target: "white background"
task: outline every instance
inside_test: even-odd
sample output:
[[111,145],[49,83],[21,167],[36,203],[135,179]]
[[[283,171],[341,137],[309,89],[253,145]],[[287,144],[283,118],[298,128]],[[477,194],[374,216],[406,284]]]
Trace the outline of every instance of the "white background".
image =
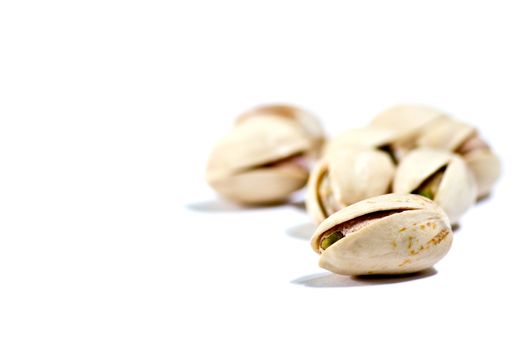
[[[441,349],[453,347],[523,349],[525,233],[523,227],[523,130],[525,74],[524,22],[520,1],[435,1],[107,1],[1,1],[0,7],[0,349],[201,349],[224,348],[263,349],[350,348]],[[313,228],[298,205],[245,210],[220,201],[204,182],[205,161],[213,143],[229,130],[236,115],[256,104],[282,101],[303,106],[320,116],[329,134],[364,125],[378,112],[394,103],[409,102],[431,104],[477,126],[503,160],[504,173],[492,197],[466,214],[449,255],[436,265],[434,274],[407,279],[375,280],[335,276],[317,267],[317,255],[310,249],[307,237]]]

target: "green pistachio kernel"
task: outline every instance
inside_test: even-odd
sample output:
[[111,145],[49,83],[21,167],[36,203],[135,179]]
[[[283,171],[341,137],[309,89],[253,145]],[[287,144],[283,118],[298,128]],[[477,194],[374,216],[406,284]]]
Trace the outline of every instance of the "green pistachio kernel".
[[443,177],[445,171],[444,169],[437,172],[424,181],[413,193],[426,197],[433,200],[437,193],[438,189]]
[[335,231],[330,234],[322,239],[321,244],[321,249],[325,250],[334,243],[344,237],[344,235],[343,233],[339,231]]

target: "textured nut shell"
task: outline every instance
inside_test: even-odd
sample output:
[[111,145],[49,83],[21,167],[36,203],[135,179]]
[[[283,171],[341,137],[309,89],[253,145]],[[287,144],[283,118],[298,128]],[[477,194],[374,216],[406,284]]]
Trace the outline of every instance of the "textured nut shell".
[[[442,209],[433,202],[420,196],[412,195],[388,194],[359,202],[343,209],[329,217],[320,224],[311,241],[313,250],[321,254],[319,262],[320,266],[335,273],[349,275],[380,274],[395,274],[415,272],[432,266],[448,252],[452,242],[452,235],[449,222]],[[370,223],[351,233],[333,244],[321,253],[319,249],[320,238],[326,232],[340,224],[361,216],[380,211],[397,209],[414,209],[391,215]]]
[[307,211],[313,219],[316,224],[318,224],[326,218],[325,214],[319,199],[319,193],[318,191],[321,178],[328,169],[328,164],[326,160],[322,159],[315,165],[309,176],[307,186],[306,200],[305,202]]
[[247,169],[256,167],[267,163],[276,161],[298,153],[306,151],[309,147],[309,143],[298,129],[287,123],[283,123],[279,120],[269,118],[267,119],[255,119],[248,123],[244,123],[237,126],[224,138],[217,143],[210,156],[206,176],[209,183],[213,186],[214,182],[222,179],[227,176],[245,171]]
[[322,253],[319,262],[320,266],[335,273],[349,275],[384,274],[400,274],[420,271],[432,266],[447,254],[452,244],[452,233],[443,214],[435,210],[422,209],[424,210],[407,211],[389,216],[372,223],[334,243],[331,247]]
[[315,252],[320,253],[319,246],[321,236],[327,231],[340,224],[361,216],[379,211],[403,209],[430,209],[444,212],[435,203],[421,196],[408,194],[400,194],[395,193],[391,194],[387,194],[367,199],[356,203],[344,208],[325,219],[318,227],[312,237],[311,245]]
[[387,193],[394,175],[395,169],[394,165],[390,157],[384,152],[372,149],[348,149],[333,153],[329,158],[328,167],[330,180],[336,200],[344,206],[357,202],[361,200]]
[[324,141],[324,132],[321,124],[318,118],[313,114],[295,106],[277,104],[273,105],[266,105],[257,107],[244,113],[238,117],[236,123],[239,124],[249,121],[255,118],[264,118],[273,117],[284,118],[296,124],[300,128],[307,138],[309,138],[315,148],[320,148]]
[[474,176],[476,180],[478,192],[478,198],[488,195],[499,177],[501,172],[501,165],[498,157],[488,149],[480,149],[468,153],[463,158]]
[[398,131],[406,135],[416,132],[421,128],[429,123],[446,116],[444,112],[438,110],[427,106],[417,105],[399,105],[390,108],[380,113],[372,120],[371,124],[372,126],[381,127]]
[[410,193],[417,189],[423,181],[442,167],[446,165],[447,167],[434,199],[445,211],[452,223],[457,223],[460,217],[474,204],[477,191],[475,179],[463,160],[459,157],[447,151],[422,148],[413,151],[408,154],[399,165],[396,174],[394,178],[393,189],[395,193]]
[[213,188],[223,197],[236,202],[247,204],[261,204],[281,202],[285,200],[291,193],[303,187],[307,181],[308,173],[306,169],[295,165],[283,165],[279,166],[264,168],[260,168],[218,179],[213,182]]
[[460,122],[450,118],[444,118],[432,124],[432,127],[423,130],[421,135],[416,144],[421,147],[428,147],[454,151],[464,143],[469,138],[476,134],[476,129],[472,126],[468,124]]

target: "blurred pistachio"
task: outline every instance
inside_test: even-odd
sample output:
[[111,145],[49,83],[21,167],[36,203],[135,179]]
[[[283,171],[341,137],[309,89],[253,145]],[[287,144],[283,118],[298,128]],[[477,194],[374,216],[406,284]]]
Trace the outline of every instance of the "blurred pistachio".
[[459,219],[475,202],[477,190],[475,179],[463,160],[458,156],[447,151],[424,148],[419,148],[409,153],[401,162],[398,167],[393,184],[393,189],[395,193],[409,193],[420,194],[434,200],[437,204],[441,205],[449,217],[452,223],[457,223]]
[[446,118],[438,121],[430,128],[422,133],[417,142],[418,147],[429,147],[447,150],[458,154],[464,159],[467,165],[471,170],[476,180],[478,189],[477,197],[480,198],[488,195],[499,177],[501,172],[501,167],[499,159],[491,150],[489,146],[480,136],[476,128],[468,124],[460,122],[451,118]]
[[264,204],[281,202],[287,199],[290,194],[306,185],[309,171],[306,156],[311,149],[311,143],[300,129],[291,124],[276,118],[253,118],[255,119],[237,125],[223,139],[218,142],[212,151],[208,163],[206,177],[209,184],[223,197],[232,201],[247,204]]

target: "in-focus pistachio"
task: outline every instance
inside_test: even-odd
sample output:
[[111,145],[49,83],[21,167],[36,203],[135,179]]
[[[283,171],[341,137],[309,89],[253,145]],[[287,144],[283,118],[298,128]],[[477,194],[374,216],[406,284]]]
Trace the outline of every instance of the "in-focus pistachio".
[[452,243],[452,234],[449,221],[443,210],[434,202],[423,197],[409,194],[387,194],[358,202],[335,213],[323,221],[316,230],[311,241],[312,248],[320,255],[319,266],[338,274],[349,275],[388,274],[399,274],[415,272],[431,267],[447,253]]
[[409,153],[401,162],[394,177],[393,187],[394,193],[411,193],[423,195],[432,199],[442,206],[449,217],[452,223],[457,223],[460,217],[474,204],[476,196],[477,190],[475,179],[463,160],[458,156],[447,151],[424,148],[419,148]]

